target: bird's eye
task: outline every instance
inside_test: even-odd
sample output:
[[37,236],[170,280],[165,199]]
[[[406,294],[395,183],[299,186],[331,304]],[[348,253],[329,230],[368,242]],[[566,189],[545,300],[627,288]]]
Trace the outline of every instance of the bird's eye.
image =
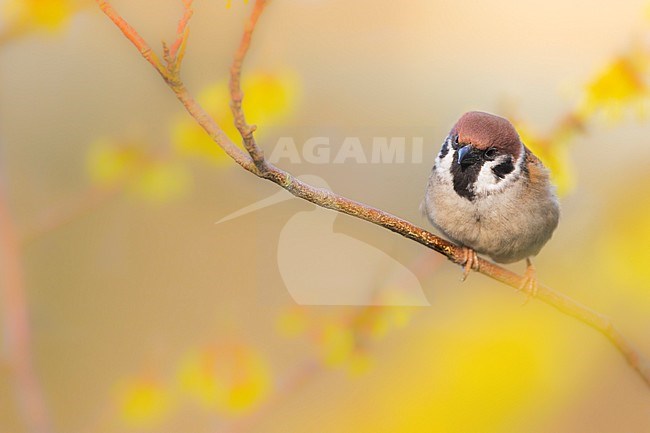
[[458,135],[454,135],[452,139],[452,147],[455,149],[457,149],[459,145],[459,139]]
[[495,159],[498,153],[498,151],[495,147],[491,147],[484,151],[484,157],[486,160],[490,160],[490,161]]

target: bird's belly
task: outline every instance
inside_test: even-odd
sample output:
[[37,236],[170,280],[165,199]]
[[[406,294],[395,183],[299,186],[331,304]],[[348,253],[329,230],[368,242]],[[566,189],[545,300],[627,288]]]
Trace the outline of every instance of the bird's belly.
[[550,237],[557,223],[557,219],[549,218],[549,215],[557,214],[557,209],[542,209],[539,204],[534,202],[526,206],[518,197],[516,188],[498,195],[484,197],[471,201],[457,195],[433,189],[425,201],[427,214],[434,225],[453,241],[474,249],[477,253],[487,255],[497,262],[508,263],[536,255]]

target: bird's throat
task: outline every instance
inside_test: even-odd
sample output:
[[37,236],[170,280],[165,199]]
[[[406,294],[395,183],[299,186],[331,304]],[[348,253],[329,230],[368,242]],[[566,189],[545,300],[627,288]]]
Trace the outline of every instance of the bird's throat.
[[460,164],[454,159],[451,165],[450,169],[453,181],[453,186],[456,193],[460,196],[470,201],[475,200],[475,190],[474,186],[478,178],[481,169],[484,164],[480,161],[473,164],[464,166]]

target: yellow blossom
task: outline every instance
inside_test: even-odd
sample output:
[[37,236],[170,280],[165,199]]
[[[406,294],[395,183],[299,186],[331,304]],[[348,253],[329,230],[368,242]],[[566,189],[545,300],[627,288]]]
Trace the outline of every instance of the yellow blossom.
[[[373,396],[372,402],[360,402],[355,409],[356,419],[345,431],[455,433],[479,432],[488,433],[526,431],[518,424],[529,417],[541,416],[571,400],[573,390],[577,389],[589,370],[584,367],[584,360],[574,361],[575,355],[568,349],[574,336],[563,337],[567,332],[557,320],[549,319],[544,310],[513,311],[511,306],[504,307],[492,295],[475,293],[479,298],[473,308],[466,305],[447,318],[420,324],[417,329],[411,329],[408,337],[398,344],[399,349],[382,357],[382,364],[376,367],[384,373],[375,380],[364,382],[365,393]],[[392,416],[372,416],[387,413]]]
[[413,309],[408,307],[400,306],[369,306],[355,318],[355,329],[360,335],[367,336],[377,339],[384,337],[390,330],[405,327],[410,320],[413,313]]
[[133,174],[144,159],[143,151],[136,145],[132,143],[127,143],[123,144],[108,138],[100,138],[90,144],[87,156],[87,169],[93,183],[103,187],[108,187],[125,180],[125,179]]
[[20,26],[25,26],[31,28],[39,28],[51,31],[58,30],[68,22],[74,9],[71,0],[10,0],[4,4],[4,13],[8,21]]
[[297,93],[298,79],[296,75],[288,70],[280,73],[270,73],[260,72],[244,77],[242,87],[245,95],[243,106],[248,122],[262,127],[268,125],[275,125],[286,121],[295,108]]
[[115,395],[120,418],[126,423],[135,427],[152,427],[159,424],[169,413],[172,407],[172,399],[171,394],[157,379],[146,376],[129,378],[124,380],[117,386]]
[[325,326],[320,333],[318,339],[323,363],[328,366],[339,366],[349,361],[355,350],[355,337],[351,329],[343,325],[336,323],[332,323]]
[[130,189],[136,196],[145,200],[158,203],[169,202],[185,195],[189,189],[191,184],[191,176],[187,168],[183,165],[174,161],[153,161],[143,167],[142,171],[137,178],[135,178]]
[[644,197],[650,187],[650,179],[645,179],[628,182],[636,188],[635,193],[631,193],[624,199],[608,207],[607,219],[604,225],[608,228],[603,232],[598,249],[601,253],[602,261],[614,284],[620,289],[629,289],[630,294],[647,303],[650,299],[648,293],[648,287],[650,287],[650,225],[647,220],[650,213],[650,200],[639,200],[639,197]]
[[90,144],[87,156],[87,169],[92,182],[101,187],[113,187],[123,182],[127,190],[138,198],[153,202],[168,202],[181,196],[187,192],[191,184],[191,176],[186,167],[178,162],[154,157],[146,152],[143,146],[136,142],[120,142],[107,138],[101,138]]
[[178,375],[181,388],[185,393],[205,408],[228,414],[239,414],[248,410],[259,404],[269,391],[270,385],[270,375],[268,367],[265,361],[253,348],[237,342],[230,342],[216,344],[190,351],[181,362]]
[[359,349],[356,349],[351,353],[346,366],[348,372],[353,376],[357,376],[368,372],[372,365],[372,359],[367,352]]
[[640,114],[647,102],[648,90],[644,77],[643,62],[638,61],[636,56],[620,56],[608,65],[587,85],[585,98],[578,112],[582,118],[586,118],[598,111],[602,111],[612,120],[616,120],[621,117],[624,109],[634,107]]
[[277,329],[282,335],[290,337],[295,337],[305,332],[308,322],[307,315],[303,307],[294,306],[288,309],[287,309],[281,313],[277,320]]
[[[278,73],[256,73],[244,77],[242,81],[242,88],[244,93],[243,108],[248,123],[257,125],[260,132],[255,134],[258,139],[265,129],[283,123],[291,114],[295,106],[297,97],[298,81],[294,73],[285,71]],[[230,159],[193,119],[184,115],[173,122],[171,128],[171,136],[174,147],[181,155],[202,157],[219,164],[229,162]],[[227,81],[223,80],[208,86],[199,92],[197,99],[199,103],[217,122],[220,127],[233,142],[240,143],[242,139],[234,125],[234,121],[230,108],[230,96]]]

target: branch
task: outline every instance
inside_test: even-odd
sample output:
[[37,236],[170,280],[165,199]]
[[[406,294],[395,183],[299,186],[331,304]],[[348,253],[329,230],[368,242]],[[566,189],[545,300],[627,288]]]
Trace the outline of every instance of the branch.
[[[180,63],[177,69],[170,68],[170,65],[164,66],[148,44],[117,12],[107,0],[95,0],[100,8],[133,44],[141,54],[159,73],[191,115],[203,128],[214,141],[236,162],[247,170],[256,173],[256,168],[250,156],[235,145],[219,127],[216,123],[194,99],[187,90],[180,79]],[[186,9],[184,16],[191,17],[191,13],[186,10],[191,6],[191,2],[184,0],[184,5]],[[189,31],[184,30],[185,38],[189,36]],[[168,53],[171,57],[171,49]],[[188,26],[186,22],[183,26]]]
[[[242,108],[243,95],[240,84],[241,69],[256,25],[265,5],[266,0],[257,0],[246,26],[242,39],[231,68],[231,108],[248,154],[232,143],[215,122],[191,96],[178,77],[176,82],[165,79],[165,73],[160,73],[186,109],[217,144],[241,166],[259,177],[272,181],[296,196],[322,207],[355,217],[383,227],[421,244],[443,255],[455,264],[465,265],[464,248],[441,238],[405,220],[386,212],[341,196],[331,191],[310,186],[267,161],[252,135],[255,128],[246,123]],[[611,320],[564,295],[539,283],[535,294],[526,286],[525,293],[586,324],[604,335],[619,351],[650,389],[650,365],[613,325]],[[153,66],[158,69],[157,65],[151,61],[152,54],[145,41],[117,13],[106,1],[96,0],[102,9]],[[477,271],[508,286],[519,289],[524,281],[524,277],[479,257]]]
[[0,304],[2,308],[3,325],[8,362],[12,375],[14,391],[25,422],[33,433],[46,433],[52,431],[51,425],[42,389],[33,365],[31,349],[31,335],[25,291],[25,283],[20,256],[19,241],[4,197],[0,191]]
[[266,4],[266,0],[259,0],[255,2],[254,8],[249,20],[246,25],[243,36],[241,40],[239,48],[235,55],[230,72],[230,82],[231,108],[235,124],[243,139],[244,146],[252,158],[257,168],[262,172],[267,171],[267,164],[264,158],[264,153],[257,144],[253,135],[256,126],[250,126],[246,121],[244,113],[242,109],[243,93],[241,87],[241,73],[243,61],[248,51],[252,37],[253,32],[260,16]]

